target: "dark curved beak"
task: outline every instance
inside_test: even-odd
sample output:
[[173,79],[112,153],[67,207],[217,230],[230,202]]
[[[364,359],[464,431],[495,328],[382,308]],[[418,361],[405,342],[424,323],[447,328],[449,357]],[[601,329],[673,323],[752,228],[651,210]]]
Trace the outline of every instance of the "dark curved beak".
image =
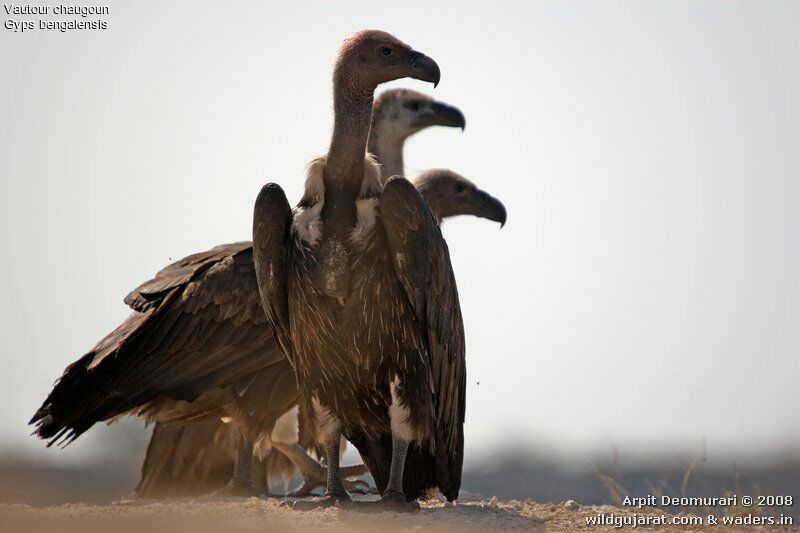
[[434,60],[422,53],[412,50],[409,54],[410,63],[413,74],[410,76],[416,79],[433,83],[435,88],[437,86],[440,80],[440,70],[437,64]]
[[507,219],[507,213],[505,207],[500,201],[484,191],[478,189],[475,193],[475,201],[476,211],[474,215],[494,221],[499,222],[502,228],[505,224]]
[[432,125],[435,125],[451,127],[458,127],[464,130],[466,124],[464,115],[458,108],[439,102],[433,102],[431,105],[431,119]]

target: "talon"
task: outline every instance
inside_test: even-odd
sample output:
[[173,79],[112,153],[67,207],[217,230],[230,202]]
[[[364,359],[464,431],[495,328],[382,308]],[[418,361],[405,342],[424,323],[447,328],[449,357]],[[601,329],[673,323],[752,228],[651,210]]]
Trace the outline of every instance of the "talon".
[[379,500],[366,502],[353,502],[353,509],[357,511],[372,513],[373,512],[386,512],[384,511],[414,513],[420,511],[420,504],[416,501],[407,502],[402,493],[391,491],[386,491]]
[[315,510],[315,509],[332,507],[349,508],[353,503],[349,496],[346,493],[342,495],[333,495],[311,500],[302,500],[294,502],[292,506],[293,510],[304,511]]
[[[318,488],[324,489],[327,482],[327,470],[323,468],[320,472],[310,472],[305,474],[303,483],[295,489],[287,493],[288,497],[304,498],[313,495],[314,491]],[[344,479],[342,481],[344,488],[347,492],[354,492],[358,494],[367,494],[374,493],[375,488],[370,486],[366,481],[359,479],[352,480]],[[354,467],[344,467],[348,469]],[[356,465],[356,468],[361,465]]]

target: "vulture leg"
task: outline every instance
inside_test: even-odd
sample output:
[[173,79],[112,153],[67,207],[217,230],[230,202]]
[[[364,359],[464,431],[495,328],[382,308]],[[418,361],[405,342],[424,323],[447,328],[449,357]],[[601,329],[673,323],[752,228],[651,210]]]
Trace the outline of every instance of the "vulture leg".
[[416,512],[420,510],[419,502],[413,501],[407,502],[403,490],[403,474],[409,443],[410,442],[396,435],[392,435],[392,453],[389,478],[386,488],[378,501],[358,502],[359,510],[370,512],[392,511],[397,512]]
[[251,478],[252,491],[257,495],[262,496],[272,496],[269,491],[267,476],[266,466],[264,461],[256,455],[252,461]]
[[339,431],[333,431],[329,438],[325,443],[325,450],[327,469],[327,487],[323,498],[310,501],[299,501],[294,504],[294,509],[301,510],[310,510],[322,507],[339,506],[348,506],[352,504],[350,497],[345,489],[340,476],[339,458],[340,446],[340,435]]
[[299,443],[299,427],[298,408],[294,408],[283,415],[277,420],[271,434],[271,440],[273,448],[287,456],[303,477],[303,485],[286,495],[292,497],[305,497],[310,496],[315,488],[325,486],[327,477],[327,472],[325,468],[309,456],[305,449]]
[[403,493],[403,473],[409,442],[397,436],[392,436],[392,454],[389,479],[387,487],[382,496],[382,499],[388,499],[400,501],[405,501]]
[[[298,469],[304,480],[301,486],[287,494],[288,497],[309,497],[316,488],[326,486],[327,480],[327,469],[311,458],[299,443],[289,444],[273,442],[274,448],[287,456]],[[349,480],[345,478],[364,475],[368,471],[364,465],[354,465],[347,467],[341,467],[340,472],[345,490],[360,493],[366,493],[370,485],[362,480]]]
[[298,488],[287,494],[287,496],[296,497],[303,497],[310,496],[315,488],[326,484],[326,469],[308,455],[299,443],[288,444],[280,442],[273,441],[273,447],[288,457],[297,468],[304,479],[303,484]]
[[335,431],[325,445],[327,472],[327,485],[325,497],[330,498],[341,499],[346,501],[351,500],[342,483],[340,472],[340,448],[341,436],[339,432]]
[[225,488],[221,489],[217,494],[221,496],[247,497],[258,496],[257,491],[253,488],[251,476],[252,475],[253,443],[244,430],[240,435],[237,449],[233,477]]

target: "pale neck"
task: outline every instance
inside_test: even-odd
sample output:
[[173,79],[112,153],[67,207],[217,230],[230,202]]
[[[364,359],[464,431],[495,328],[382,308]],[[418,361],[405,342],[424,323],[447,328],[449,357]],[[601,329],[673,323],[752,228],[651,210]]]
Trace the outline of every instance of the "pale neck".
[[405,139],[396,139],[389,136],[373,123],[372,129],[370,133],[368,151],[377,157],[376,158],[381,165],[381,176],[383,181],[394,175],[405,175],[404,170],[403,148]]

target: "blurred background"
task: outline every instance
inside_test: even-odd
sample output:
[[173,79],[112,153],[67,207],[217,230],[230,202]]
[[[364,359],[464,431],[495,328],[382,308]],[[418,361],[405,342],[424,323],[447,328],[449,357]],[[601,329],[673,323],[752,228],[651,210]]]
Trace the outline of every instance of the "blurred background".
[[[461,108],[468,119],[465,132],[432,128],[410,139],[405,150],[408,175],[430,167],[450,167],[504,201],[510,215],[506,228],[468,217],[445,223],[465,319],[469,370],[465,490],[472,493],[544,500],[614,501],[614,491],[723,494],[727,489],[798,494],[800,426],[800,212],[800,68],[800,3],[787,1],[550,1],[475,3],[278,2],[112,1],[106,31],[0,31],[0,150],[3,301],[0,308],[0,502],[112,501],[132,490],[150,432],[136,421],[95,428],[64,450],[49,449],[31,436],[27,422],[63,369],[128,316],[123,295],[171,261],[221,243],[250,239],[253,198],[265,181],[279,181],[290,198],[300,199],[305,162],[327,149],[332,123],[330,76],[336,49],[348,34],[367,27],[385,29],[437,60],[443,71],[439,88],[408,79],[390,84],[415,88]],[[41,17],[4,15],[17,21]]]

